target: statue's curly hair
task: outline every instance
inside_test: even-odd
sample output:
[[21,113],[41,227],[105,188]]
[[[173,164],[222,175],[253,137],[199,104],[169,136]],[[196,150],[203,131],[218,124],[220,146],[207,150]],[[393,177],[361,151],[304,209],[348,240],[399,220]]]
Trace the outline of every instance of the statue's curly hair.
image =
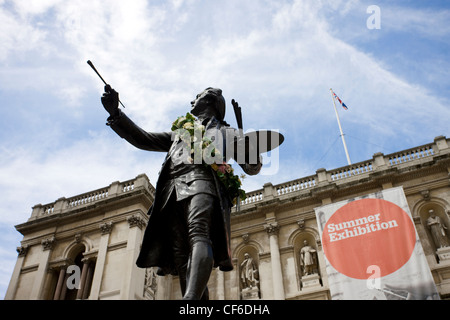
[[222,95],[222,90],[217,88],[216,88],[209,87],[204,90],[207,94],[207,96],[211,96],[214,97],[215,103],[215,107],[218,112],[219,117],[221,118],[219,120],[223,121],[225,117],[226,107],[226,103],[224,98]]

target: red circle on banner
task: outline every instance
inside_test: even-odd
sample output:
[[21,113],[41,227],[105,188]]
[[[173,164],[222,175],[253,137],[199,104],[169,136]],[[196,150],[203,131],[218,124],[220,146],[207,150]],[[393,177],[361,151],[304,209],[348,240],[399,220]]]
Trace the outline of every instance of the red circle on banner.
[[380,199],[362,199],[350,202],[336,211],[327,222],[323,231],[322,241],[324,253],[331,265],[339,272],[349,277],[359,279],[367,279],[374,276],[368,269],[369,266],[378,266],[380,272],[379,276],[382,277],[392,273],[401,268],[411,257],[416,241],[416,233],[412,220],[406,212],[394,203]]

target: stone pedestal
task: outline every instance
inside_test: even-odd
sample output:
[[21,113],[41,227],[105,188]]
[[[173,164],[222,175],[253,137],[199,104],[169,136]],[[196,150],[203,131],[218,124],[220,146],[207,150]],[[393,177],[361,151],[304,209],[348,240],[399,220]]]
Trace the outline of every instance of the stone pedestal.
[[439,258],[439,261],[443,261],[447,260],[450,261],[450,247],[444,247],[442,248],[438,248],[436,252]]
[[309,288],[320,287],[320,276],[317,274],[313,274],[311,275],[307,275],[302,277],[301,280],[302,288],[305,289]]
[[241,291],[241,294],[242,300],[259,300],[259,288],[257,287],[254,287],[250,288],[246,288]]

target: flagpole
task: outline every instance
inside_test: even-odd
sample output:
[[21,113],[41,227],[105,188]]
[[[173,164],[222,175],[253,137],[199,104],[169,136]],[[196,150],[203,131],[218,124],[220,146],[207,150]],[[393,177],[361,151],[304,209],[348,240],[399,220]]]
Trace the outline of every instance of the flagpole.
[[332,89],[330,87],[330,91],[333,102],[335,112],[339,128],[340,132],[340,136],[341,136],[345,152],[348,163],[348,165],[351,165],[351,163],[347,147],[345,140],[344,135],[340,121],[337,109],[336,107],[335,98],[334,98]]

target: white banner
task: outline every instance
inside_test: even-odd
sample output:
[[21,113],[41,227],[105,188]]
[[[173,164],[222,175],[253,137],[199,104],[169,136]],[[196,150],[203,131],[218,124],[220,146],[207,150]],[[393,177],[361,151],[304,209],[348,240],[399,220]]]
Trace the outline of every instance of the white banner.
[[315,209],[316,216],[322,241],[322,246],[325,257],[329,285],[332,299],[341,300],[367,300],[380,299],[384,300],[399,299],[404,300],[409,299],[422,300],[439,298],[431,273],[412,219],[403,189],[399,187],[323,206]]

